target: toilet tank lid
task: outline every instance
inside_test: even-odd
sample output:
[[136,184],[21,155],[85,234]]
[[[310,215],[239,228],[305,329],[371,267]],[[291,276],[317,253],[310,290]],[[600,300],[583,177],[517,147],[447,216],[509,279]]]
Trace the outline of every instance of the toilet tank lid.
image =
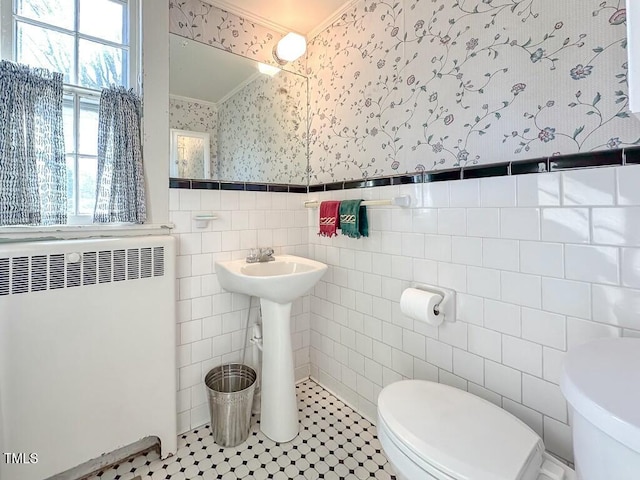
[[544,449],[542,441],[534,431],[508,412],[481,398],[464,391],[442,384],[426,381],[409,380],[398,382],[385,387],[378,398],[378,415],[392,435],[408,449],[424,461],[453,478],[481,480],[511,480],[523,478],[531,468],[538,472],[540,460],[535,465],[536,459]]
[[640,339],[632,338],[606,338],[592,341],[570,350],[566,356],[561,383],[562,392],[571,405],[580,415],[610,436],[640,454]]

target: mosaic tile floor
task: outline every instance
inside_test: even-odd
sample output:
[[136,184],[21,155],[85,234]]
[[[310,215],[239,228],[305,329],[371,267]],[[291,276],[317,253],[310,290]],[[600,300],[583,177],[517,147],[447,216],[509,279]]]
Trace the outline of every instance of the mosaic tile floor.
[[276,444],[259,431],[259,421],[255,420],[247,441],[235,448],[222,448],[214,443],[208,426],[200,428],[179,437],[177,455],[162,461],[155,452],[137,457],[93,476],[88,480],[132,480],[136,478],[157,480],[270,479],[337,479],[358,480],[371,479],[395,479],[392,469],[385,456],[376,435],[376,429],[372,424],[314,382],[310,380],[296,386],[301,423],[300,434],[290,443]]

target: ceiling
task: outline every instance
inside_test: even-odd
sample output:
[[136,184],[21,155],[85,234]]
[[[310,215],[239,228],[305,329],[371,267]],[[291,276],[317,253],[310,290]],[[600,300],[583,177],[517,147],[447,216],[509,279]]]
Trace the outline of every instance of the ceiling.
[[294,31],[306,35],[320,25],[346,4],[351,2],[347,0],[218,0],[212,0],[211,3],[227,6],[230,11],[239,13],[243,11],[252,15],[256,20],[261,18],[270,23],[278,25],[289,31]]
[[189,98],[202,100],[213,103],[217,103],[231,92],[258,74],[256,62],[240,56],[191,40],[171,34],[170,39],[170,94]]

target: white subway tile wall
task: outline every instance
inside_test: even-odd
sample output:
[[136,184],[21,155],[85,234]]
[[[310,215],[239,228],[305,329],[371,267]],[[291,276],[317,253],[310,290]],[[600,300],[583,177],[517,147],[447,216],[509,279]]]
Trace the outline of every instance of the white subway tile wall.
[[[367,417],[375,421],[377,396],[385,385],[406,378],[433,380],[462,388],[505,408],[541,435],[550,451],[572,461],[568,408],[558,388],[565,351],[598,337],[640,336],[640,197],[636,187],[640,166],[627,166],[555,173],[305,194],[184,190],[170,190],[171,215],[179,245],[178,270],[178,418],[181,433],[209,421],[203,377],[210,367],[241,358],[249,298],[223,291],[217,281],[213,264],[218,259],[243,258],[251,247],[272,246],[279,252],[312,257],[329,265],[327,273],[308,296],[295,303],[292,333],[298,379],[309,374]],[[369,207],[370,237],[356,240],[341,236],[329,239],[317,236],[318,209],[303,209],[304,200],[360,198],[372,199],[389,198],[403,193],[412,196],[412,208]],[[401,292],[414,283],[429,283],[457,290],[457,322],[434,327],[403,317],[398,306]],[[196,229],[193,215],[206,212],[220,216],[205,229]],[[258,314],[255,302],[251,321]]]
[[517,202],[516,197],[516,183],[507,177],[494,177],[492,178],[487,178],[482,180],[481,199],[481,205],[484,207],[515,207]]
[[[203,379],[208,370],[223,363],[240,361],[245,337],[245,327],[250,305],[248,296],[226,293],[218,283],[214,265],[215,261],[246,257],[250,248],[272,246],[277,254],[287,253],[308,257],[308,226],[307,213],[303,206],[307,194],[170,189],[170,215],[175,227],[172,233],[178,239],[178,303],[177,307],[178,425],[180,434],[209,422],[209,413]],[[297,379],[307,378],[309,373],[310,315],[310,297],[307,295],[294,303],[292,311],[292,338]],[[203,229],[196,227],[193,216],[201,213],[213,213],[219,217]],[[254,301],[249,322],[254,323],[258,314],[258,302]],[[344,251],[344,259],[356,257],[355,251]],[[252,349],[247,348],[247,363],[252,364]],[[331,295],[333,302],[340,303],[340,296]],[[329,292],[339,288],[330,283]],[[353,261],[346,275],[356,267]],[[363,282],[353,284],[362,290]],[[369,390],[361,390],[369,396]]]
[[[542,435],[549,451],[572,461],[568,409],[558,385],[565,351],[597,337],[640,336],[640,195],[637,188],[640,166],[626,166],[508,177],[308,194],[310,200],[354,198],[389,198],[401,193],[411,195],[413,208],[379,207],[369,208],[370,237],[356,240],[341,236],[328,239],[316,236],[318,210],[308,211],[309,255],[330,265],[328,273],[314,289],[310,303],[311,375],[371,419],[376,419],[376,396],[385,385],[403,378],[432,379],[464,389],[506,408]],[[457,322],[436,328],[405,318],[398,309],[401,291],[415,283],[430,283],[458,290]]]

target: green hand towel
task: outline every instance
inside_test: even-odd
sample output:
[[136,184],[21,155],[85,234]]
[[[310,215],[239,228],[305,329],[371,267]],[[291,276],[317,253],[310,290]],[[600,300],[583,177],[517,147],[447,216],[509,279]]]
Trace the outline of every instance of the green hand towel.
[[340,227],[343,234],[356,239],[362,236],[368,237],[368,223],[366,207],[360,205],[363,200],[347,200],[340,203]]

